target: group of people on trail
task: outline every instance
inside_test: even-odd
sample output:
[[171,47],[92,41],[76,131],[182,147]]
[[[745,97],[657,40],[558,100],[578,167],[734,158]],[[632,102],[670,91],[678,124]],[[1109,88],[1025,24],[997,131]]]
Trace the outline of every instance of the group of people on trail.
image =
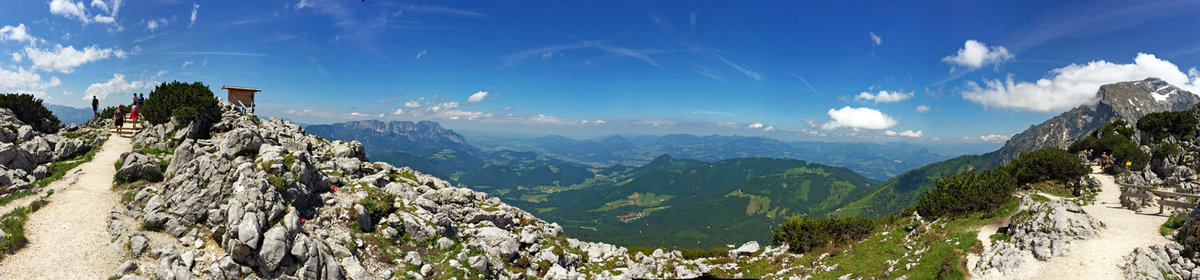
[[[136,128],[139,117],[139,110],[144,106],[145,98],[144,94],[140,94],[134,93],[132,102],[130,105],[130,109],[129,117],[133,122],[133,128]],[[114,122],[118,135],[122,132],[125,119],[125,114],[124,105],[120,103],[117,107],[113,117]],[[94,117],[99,117],[99,102],[97,97],[93,96],[92,104]]]

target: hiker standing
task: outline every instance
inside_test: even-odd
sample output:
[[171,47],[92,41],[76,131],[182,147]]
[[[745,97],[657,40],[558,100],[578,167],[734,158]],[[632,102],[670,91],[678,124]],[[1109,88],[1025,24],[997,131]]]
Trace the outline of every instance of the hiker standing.
[[118,105],[118,106],[115,113],[114,114],[114,121],[117,133],[120,135],[122,134],[122,130],[124,122],[124,120],[123,105]]
[[131,112],[130,116],[132,123],[132,128],[136,130],[138,122],[139,114],[139,107],[141,106],[133,106]]
[[1102,152],[1102,156],[1101,154],[1099,158],[1099,162],[1102,172],[1103,172],[1109,163],[1109,157],[1106,152]]
[[92,104],[94,116],[94,118],[99,116],[98,112],[98,108],[99,104],[98,100],[96,96],[93,96]]
[[144,103],[145,99],[144,94],[139,94],[138,105],[140,106],[144,106]]

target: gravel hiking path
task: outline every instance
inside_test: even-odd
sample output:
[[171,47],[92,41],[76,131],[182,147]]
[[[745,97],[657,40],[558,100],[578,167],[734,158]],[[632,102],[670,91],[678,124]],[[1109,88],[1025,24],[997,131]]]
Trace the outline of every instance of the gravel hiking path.
[[1092,177],[1101,181],[1101,191],[1097,196],[1094,204],[1081,207],[1085,212],[1102,222],[1105,226],[1096,237],[1081,242],[1077,241],[1072,244],[1068,255],[1053,258],[1038,271],[1036,279],[1123,279],[1124,275],[1121,267],[1125,262],[1124,258],[1137,248],[1163,244],[1172,242],[1160,234],[1159,228],[1167,220],[1167,216],[1150,213],[1139,213],[1121,207],[1119,199],[1121,191],[1111,175],[1099,174],[1099,169],[1094,167]]
[[105,143],[92,161],[81,165],[67,174],[82,170],[75,180],[61,180],[51,183],[49,187],[56,190],[46,206],[30,215],[26,225],[25,234],[29,244],[0,262],[0,279],[105,279],[119,265],[120,255],[108,246],[111,238],[107,231],[107,220],[109,212],[119,203],[119,196],[111,190],[115,173],[114,164],[123,152],[131,151],[132,146],[130,138],[121,137],[114,134]]

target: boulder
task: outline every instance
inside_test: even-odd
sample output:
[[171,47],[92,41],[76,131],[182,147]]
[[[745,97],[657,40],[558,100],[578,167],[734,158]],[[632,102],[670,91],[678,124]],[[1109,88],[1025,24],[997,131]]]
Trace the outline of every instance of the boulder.
[[468,244],[473,248],[498,257],[505,262],[512,260],[518,257],[519,249],[519,243],[517,237],[505,230],[494,227],[484,227],[486,228],[473,229],[468,232],[472,239]]
[[144,154],[139,150],[134,150],[136,151],[127,153],[122,156],[123,164],[121,168],[117,170],[116,175],[121,176],[129,176],[129,178],[138,178],[150,180],[160,180],[163,174],[158,162],[154,157]]
[[263,242],[260,250],[258,254],[259,259],[259,263],[266,271],[274,271],[287,254],[290,247],[287,230],[277,224],[276,226],[267,231],[263,238]]
[[263,143],[263,138],[257,131],[245,128],[238,128],[224,134],[224,136],[218,144],[221,151],[226,157],[231,158],[241,153],[257,154]]
[[738,258],[748,256],[750,256],[759,251],[760,247],[757,241],[749,241],[744,244],[736,249],[728,251],[730,258]]

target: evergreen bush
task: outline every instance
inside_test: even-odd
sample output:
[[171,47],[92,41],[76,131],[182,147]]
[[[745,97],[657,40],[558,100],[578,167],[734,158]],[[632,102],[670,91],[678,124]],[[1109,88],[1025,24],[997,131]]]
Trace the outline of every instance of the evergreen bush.
[[828,246],[836,246],[861,240],[869,236],[875,225],[873,220],[860,217],[845,217],[835,218],[831,217],[819,218],[812,218],[806,215],[789,217],[782,225],[782,230],[774,230],[774,243],[778,245],[787,244],[792,253],[803,253]]
[[1161,141],[1169,136],[1173,136],[1177,139],[1188,137],[1194,137],[1196,128],[1198,124],[1198,120],[1191,110],[1183,110],[1185,111],[1151,113],[1144,116],[1137,121],[1137,129],[1151,136],[1154,142]]
[[22,94],[11,93],[7,94],[0,94],[0,108],[7,108],[14,112],[17,119],[29,125],[35,130],[44,133],[56,133],[61,127],[61,122],[55,115],[42,104],[43,100],[35,98],[32,94]]
[[1017,180],[1003,167],[990,170],[982,171],[969,171],[939,178],[936,182],[934,188],[927,191],[923,197],[917,202],[916,208],[919,214],[926,217],[937,218],[949,216],[954,216],[995,209],[1001,206],[1012,198],[1012,194],[1017,186]]
[[1089,169],[1072,153],[1057,147],[1051,147],[1038,150],[1021,153],[1018,158],[1010,163],[1008,169],[1017,180],[1018,185],[1053,180],[1061,182],[1071,182],[1089,173]]
[[221,118],[217,99],[209,88],[201,82],[186,83],[174,81],[170,83],[162,83],[149,93],[145,101],[144,107],[139,110],[145,120],[153,124],[162,124],[168,122],[173,116],[179,121],[181,125],[185,125],[197,119],[207,119],[209,122],[197,122],[201,123],[214,123]]

